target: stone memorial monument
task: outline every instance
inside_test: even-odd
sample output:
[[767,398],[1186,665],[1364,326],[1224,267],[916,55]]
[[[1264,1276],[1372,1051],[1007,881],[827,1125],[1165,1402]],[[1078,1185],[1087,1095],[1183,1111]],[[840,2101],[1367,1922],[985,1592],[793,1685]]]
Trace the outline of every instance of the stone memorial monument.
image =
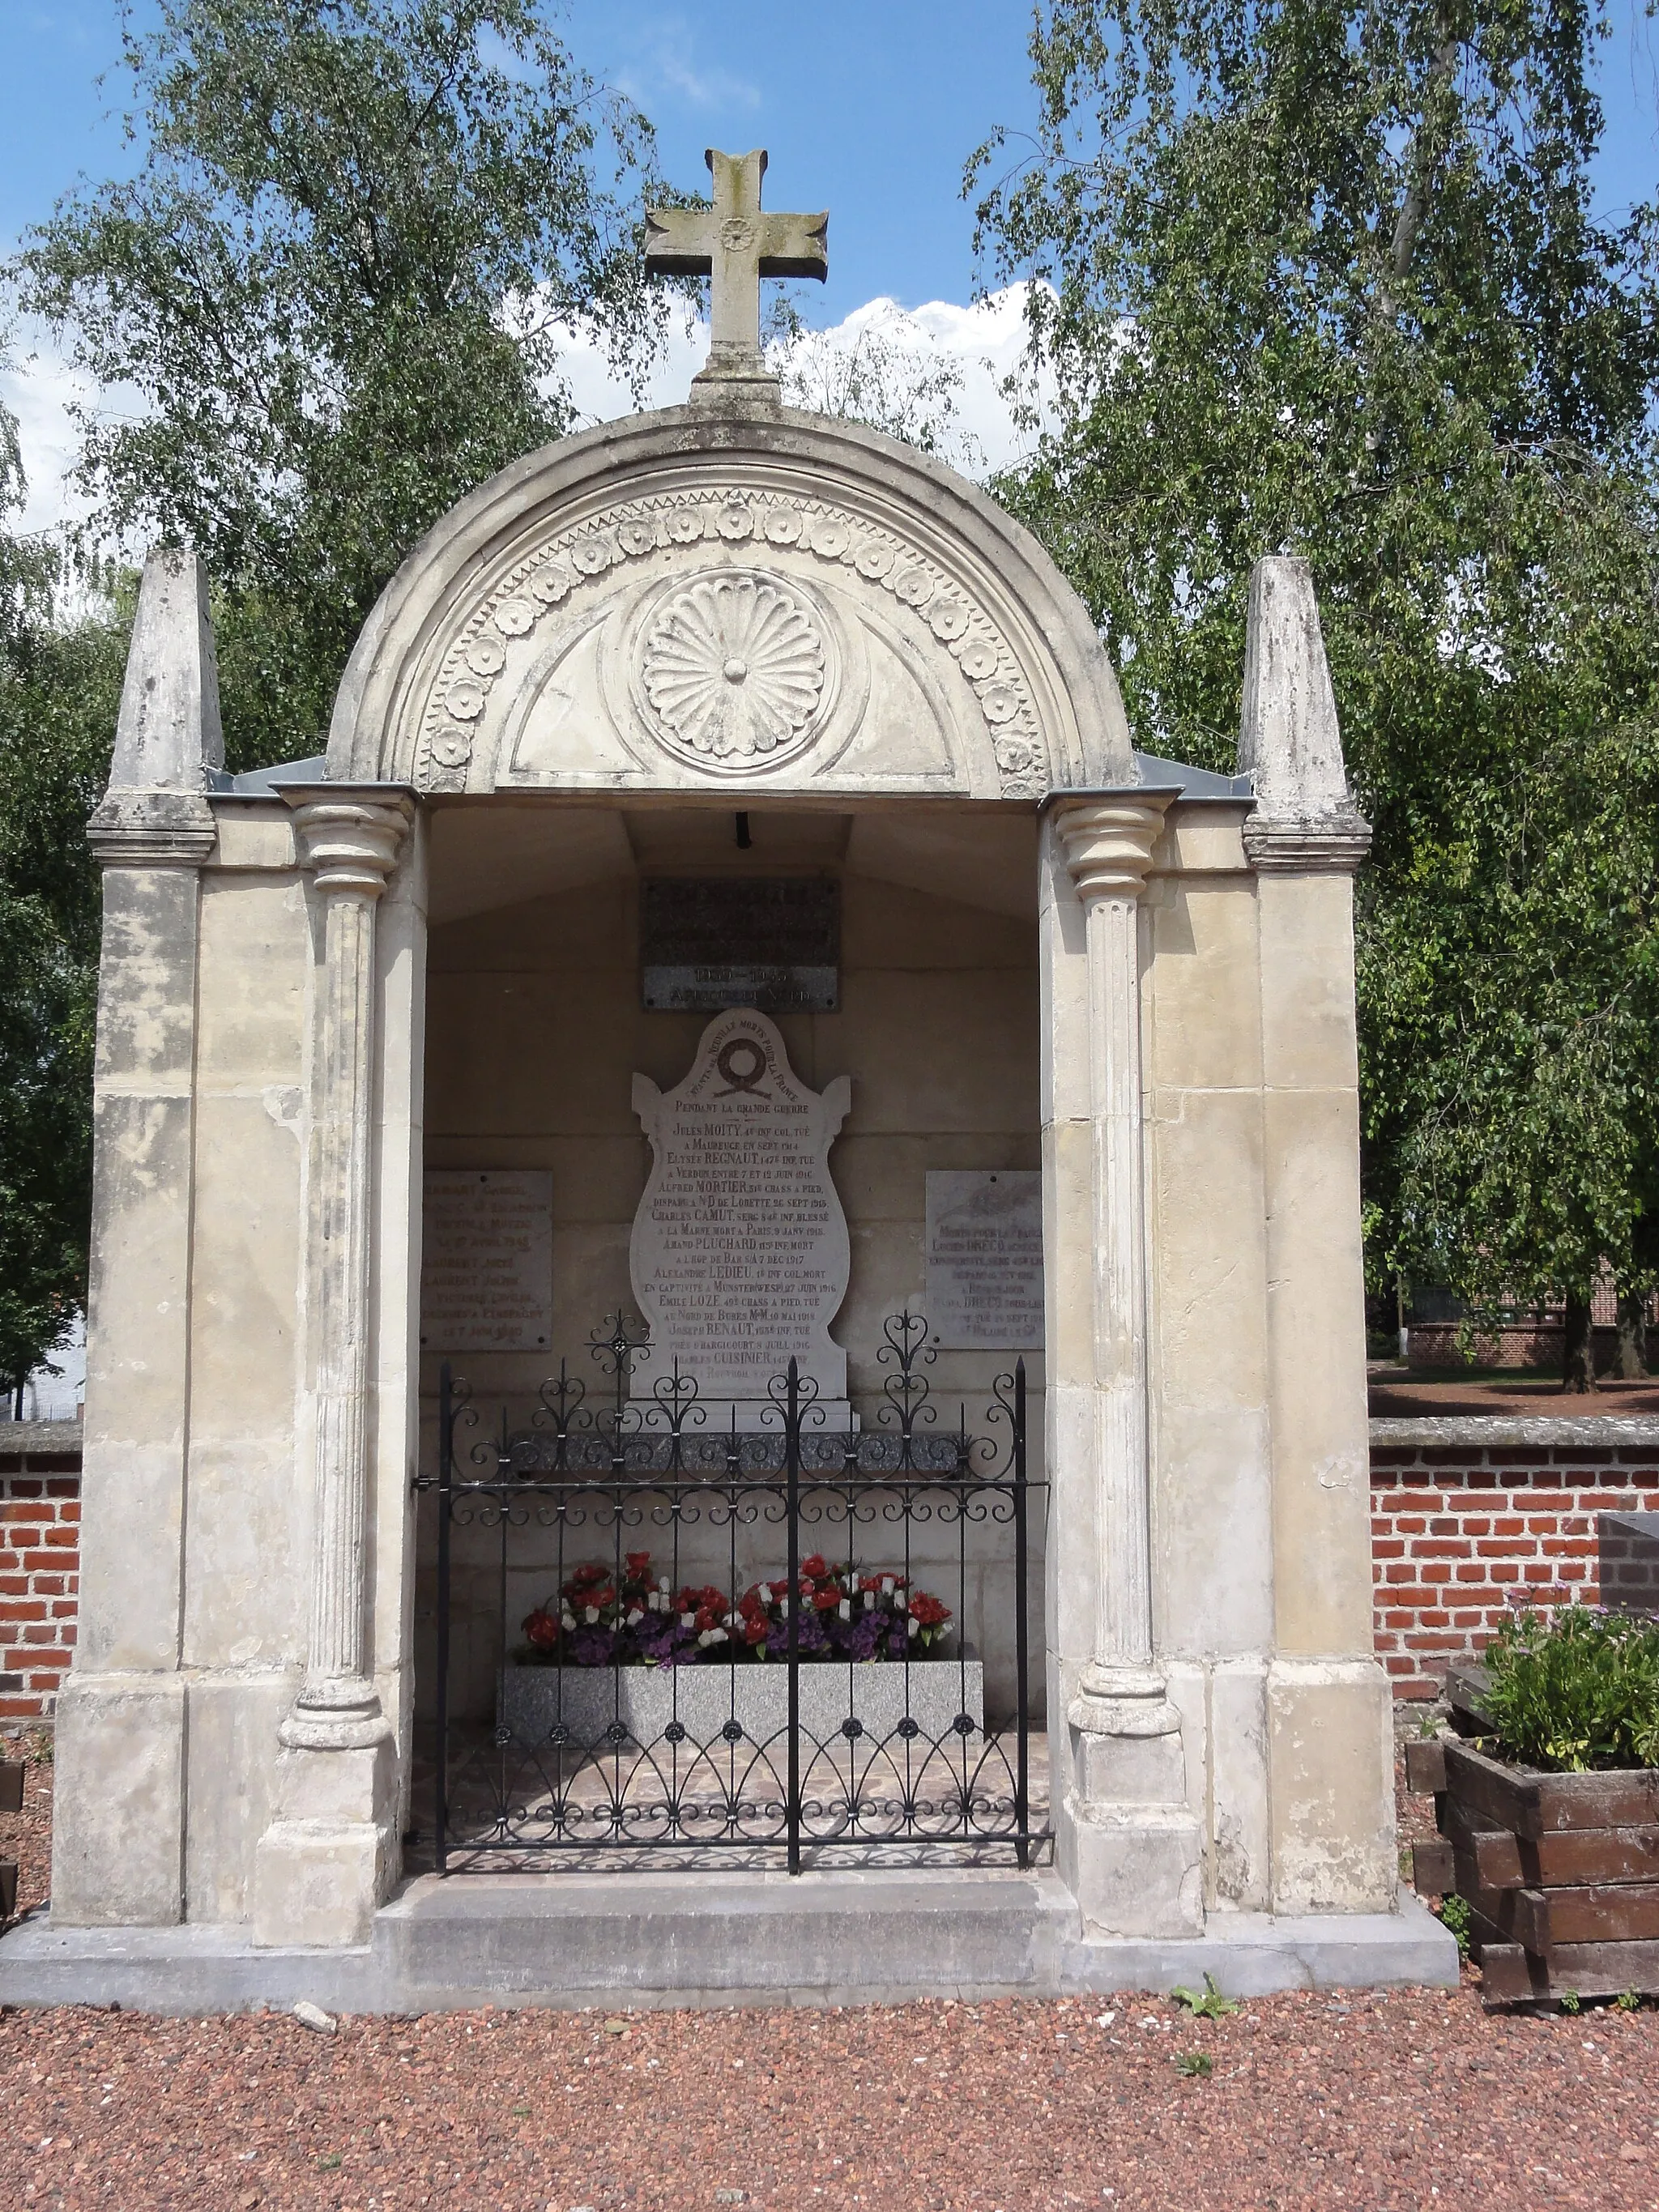
[[[686,405],[604,424],[527,455],[471,493],[408,554],[367,623],[338,689],[325,757],[226,775],[204,573],[190,553],[155,552],[145,567],[108,791],[88,830],[104,872],[79,1647],[58,1708],[52,1912],[0,1940],[0,2000],[210,2005],[308,1996],[356,2010],[641,1990],[1157,1986],[1456,1978],[1450,1938],[1399,1892],[1389,1686],[1373,1653],[1352,906],[1370,834],[1351,797],[1309,568],[1277,556],[1257,564],[1250,596],[1237,773],[1216,775],[1137,750],[1099,634],[1043,549],[981,489],[890,437],[785,407],[758,341],[761,278],[824,273],[826,217],[761,211],[764,155],[711,155],[714,206],[652,215],[650,265],[713,276],[713,339]],[[928,1874],[809,1871],[787,1885],[726,1867],[712,1936],[684,1875],[636,1911],[623,1876],[559,1888],[407,1879],[434,1696],[429,1583],[439,1337],[507,1331],[521,1348],[477,1353],[521,1409],[633,1284],[660,1361],[683,1358],[708,1395],[752,1392],[785,1352],[872,1425],[883,1403],[882,1318],[914,1297],[925,1266],[945,1322],[938,1374],[982,1393],[1024,1346],[1043,1568],[1030,1680],[1047,1742],[1052,1864],[952,1876],[946,1911]],[[728,975],[641,990],[643,885],[833,882],[837,928],[767,1013],[698,1006]],[[478,1163],[550,1181],[550,1251],[514,1197],[518,1255],[465,1315],[453,1278],[458,1182]],[[754,939],[709,932],[687,966],[792,969]],[[1040,1191],[1042,1325],[1035,1327],[1031,1188]]]
[[553,1334],[550,1176],[536,1170],[428,1170],[424,1177],[421,1339],[423,1348],[440,1352],[530,1351],[550,1348]]
[[1041,1351],[1043,1342],[1042,1178],[1040,1172],[1003,1170],[1000,1171],[934,1171],[927,1176],[927,1313],[938,1343],[947,1348]]
[[742,1009],[708,1024],[690,1073],[666,1095],[645,1074],[633,1077],[633,1106],[652,1147],[653,1165],[633,1226],[629,1258],[633,1291],[650,1329],[650,1364],[635,1381],[641,1396],[676,1370],[696,1381],[703,1410],[720,1426],[734,1414],[738,1426],[776,1425],[769,1391],[794,1359],[802,1384],[830,1423],[847,1419],[847,1356],[828,1331],[847,1291],[850,1251],[845,1216],[829,1169],[828,1152],[850,1109],[851,1084],[843,1074],[817,1095],[793,1077],[781,1034],[766,1014]]

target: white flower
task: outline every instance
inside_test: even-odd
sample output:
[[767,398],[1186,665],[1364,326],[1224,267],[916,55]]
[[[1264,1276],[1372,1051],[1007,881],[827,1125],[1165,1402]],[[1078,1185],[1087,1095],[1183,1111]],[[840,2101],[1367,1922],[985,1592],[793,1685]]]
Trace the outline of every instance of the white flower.
[[902,1590],[895,1593],[894,1602],[895,1609],[901,1613],[906,1612],[908,1608],[906,1594]]
[[892,1595],[894,1589],[894,1582],[892,1577],[884,1577],[881,1580],[880,1587],[882,1594],[887,1595]]
[[837,1609],[839,1617],[844,1620],[849,1620],[851,1611],[850,1601],[844,1597],[840,1602]]
[[915,1637],[919,1632],[919,1624],[914,1617],[908,1619],[907,1632],[908,1636]]
[[569,1611],[565,1611],[561,1615],[562,1626],[568,1630],[574,1630],[577,1625],[574,1616]]
[[629,1611],[627,1616],[627,1625],[631,1627],[639,1622],[643,1617],[642,1610],[636,1607]]
[[728,1613],[726,1617],[725,1625],[731,1629],[738,1626],[740,1616],[736,1610]]
[[864,1608],[867,1610],[873,1607],[875,1601],[875,1592],[866,1589],[863,1594]]
[[671,1586],[669,1577],[664,1577],[659,1578],[657,1587],[659,1591],[665,1594],[668,1593]]
[[695,1613],[691,1612],[684,1612],[680,1614],[680,1624],[683,1627],[690,1628],[695,1625]]
[[777,1600],[781,1618],[787,1619],[790,1610],[791,1600],[787,1595]]
[[585,1608],[584,1618],[588,1624],[597,1624],[600,1618],[599,1608],[591,1606]]

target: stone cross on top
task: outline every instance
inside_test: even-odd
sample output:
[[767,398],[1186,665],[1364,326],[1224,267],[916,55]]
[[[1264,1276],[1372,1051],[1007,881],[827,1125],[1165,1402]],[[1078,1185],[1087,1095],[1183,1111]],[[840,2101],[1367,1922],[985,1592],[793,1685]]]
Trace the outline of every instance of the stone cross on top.
[[760,278],[763,277],[827,277],[827,214],[762,213],[759,199],[769,155],[763,149],[736,157],[710,149],[704,155],[714,181],[713,209],[659,208],[647,210],[647,268],[668,275],[709,275],[712,279],[711,340],[708,361],[697,383],[766,378],[760,343]]

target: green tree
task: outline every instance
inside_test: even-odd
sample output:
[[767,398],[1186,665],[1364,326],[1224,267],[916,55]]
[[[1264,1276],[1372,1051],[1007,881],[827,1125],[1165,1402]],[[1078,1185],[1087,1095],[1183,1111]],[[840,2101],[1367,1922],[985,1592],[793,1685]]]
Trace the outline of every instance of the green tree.
[[129,622],[94,598],[93,611],[68,623],[53,619],[62,568],[53,547],[3,526],[23,504],[25,487],[15,420],[0,409],[0,982],[6,1012],[0,1024],[0,1387],[14,1394],[56,1345],[84,1302],[89,1200],[91,1056],[99,924],[96,890],[83,836],[84,822],[106,778]]
[[[374,599],[422,532],[477,483],[573,423],[560,358],[573,329],[598,337],[623,371],[642,374],[664,307],[642,279],[636,204],[653,156],[649,126],[576,69],[534,0],[166,0],[154,37],[126,39],[143,160],[136,178],[80,192],[28,238],[10,272],[17,300],[51,326],[76,366],[119,404],[83,409],[80,483],[94,503],[82,550],[150,541],[188,543],[205,553],[213,580],[228,749],[233,768],[303,755],[321,745],[339,672]],[[0,530],[0,979],[9,1016],[0,1033],[0,1377],[15,1384],[35,1364],[83,1298],[88,1218],[90,1076],[100,901],[82,827],[106,780],[131,606],[93,598],[79,619],[64,618],[50,550]],[[15,423],[0,418],[0,523],[23,494]]]
[[15,272],[22,305],[47,321],[101,391],[137,391],[141,406],[83,410],[81,478],[105,535],[186,542],[204,552],[214,579],[230,765],[251,765],[312,750],[321,742],[341,667],[377,594],[422,534],[472,486],[573,422],[559,359],[573,329],[597,336],[617,366],[638,375],[656,342],[662,303],[642,277],[635,185],[651,168],[649,125],[577,69],[534,0],[165,0],[155,35],[125,42],[144,156],[137,175],[73,197],[26,240]]
[[1056,424],[1001,494],[1045,538],[1101,622],[1144,744],[1218,766],[1234,743],[1249,571],[1261,554],[1295,551],[1314,566],[1352,769],[1377,836],[1359,894],[1358,945],[1369,1249],[1378,1278],[1415,1268],[1475,1299],[1565,1296],[1583,1378],[1589,1291],[1605,1261],[1629,1291],[1651,1285],[1659,1041],[1653,985],[1659,641],[1651,412],[1659,342],[1651,210],[1610,223],[1594,217],[1589,168],[1602,126],[1591,76],[1606,11],[1592,0],[1054,0],[1032,38],[1042,118],[1034,151],[993,141],[970,170],[983,242],[1001,276],[1033,275],[1032,341],[1057,393]]

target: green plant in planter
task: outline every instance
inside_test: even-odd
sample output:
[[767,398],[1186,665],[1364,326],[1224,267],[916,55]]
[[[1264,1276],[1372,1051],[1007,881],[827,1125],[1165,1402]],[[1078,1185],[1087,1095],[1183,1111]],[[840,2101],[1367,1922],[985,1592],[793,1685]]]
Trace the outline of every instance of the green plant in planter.
[[1605,1612],[1575,1602],[1548,1620],[1529,1611],[1519,1613],[1503,1626],[1484,1656],[1490,1685],[1481,1701],[1503,1752],[1519,1761],[1544,1769],[1570,1772],[1659,1766],[1659,1617]]

